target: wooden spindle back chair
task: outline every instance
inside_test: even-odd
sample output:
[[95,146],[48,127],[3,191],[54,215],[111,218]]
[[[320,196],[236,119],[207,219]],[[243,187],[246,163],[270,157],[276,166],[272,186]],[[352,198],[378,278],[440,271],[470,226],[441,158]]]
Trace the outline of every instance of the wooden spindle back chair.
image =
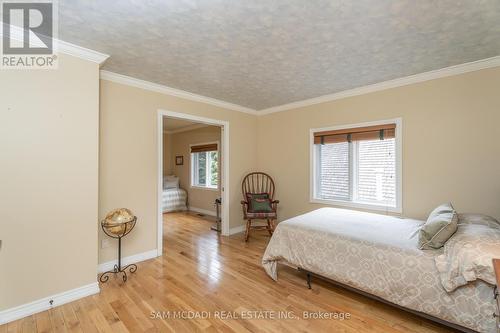
[[[274,223],[277,218],[277,205],[279,201],[274,199],[275,191],[275,185],[273,179],[268,174],[261,172],[252,172],[244,177],[242,184],[242,189],[243,201],[241,201],[243,211],[244,219],[247,220],[245,236],[245,241],[248,241],[250,229],[267,229],[270,235],[272,235],[274,228]],[[249,209],[248,194],[267,194],[271,204],[272,210],[271,212],[250,212]],[[252,221],[258,219],[267,221],[267,225],[261,226],[252,226]]]

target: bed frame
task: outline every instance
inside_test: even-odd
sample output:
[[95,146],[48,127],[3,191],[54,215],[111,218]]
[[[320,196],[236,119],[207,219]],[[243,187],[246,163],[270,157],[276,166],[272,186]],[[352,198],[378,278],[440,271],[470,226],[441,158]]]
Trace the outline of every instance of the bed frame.
[[401,306],[374,295],[339,282],[330,279],[320,275],[298,267],[297,270],[306,274],[306,280],[308,289],[312,289],[311,280],[313,276],[320,279],[348,290],[362,295],[375,300],[379,301],[383,303],[413,314],[432,321],[451,328],[467,333],[476,333],[478,332],[470,329],[444,320],[424,313],[407,308]]

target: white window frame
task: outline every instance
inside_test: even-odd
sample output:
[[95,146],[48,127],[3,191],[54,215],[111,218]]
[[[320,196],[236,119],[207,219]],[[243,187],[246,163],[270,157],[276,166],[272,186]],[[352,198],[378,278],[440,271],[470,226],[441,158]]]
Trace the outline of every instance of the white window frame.
[[[349,124],[323,128],[314,128],[310,129],[310,202],[312,203],[363,209],[396,213],[402,213],[402,180],[403,176],[402,171],[402,118],[391,119],[353,124]],[[318,182],[319,166],[317,152],[314,142],[314,133],[318,132],[334,130],[349,129],[361,127],[391,124],[396,124],[395,138],[396,168],[396,201],[395,206],[383,205],[378,203],[358,202],[354,201],[338,200],[331,200],[321,199],[316,197],[317,189],[319,185]],[[354,164],[354,157],[350,155],[350,174],[352,175]],[[353,186],[352,182],[357,181],[351,176],[351,182],[350,186]],[[354,186],[353,191],[357,190]]]
[[[196,189],[200,189],[212,191],[219,191],[220,175],[220,153],[219,148],[220,146],[219,141],[214,141],[210,142],[206,142],[193,144],[190,144],[190,148],[189,151],[191,151],[191,147],[195,146],[213,144],[217,144],[218,164],[219,162],[218,175],[218,180],[217,185],[216,187],[208,186],[202,186],[195,184],[194,180],[195,176],[194,164],[193,159],[193,153],[190,152],[190,187]],[[209,160],[207,157],[207,169],[208,171],[209,164]]]

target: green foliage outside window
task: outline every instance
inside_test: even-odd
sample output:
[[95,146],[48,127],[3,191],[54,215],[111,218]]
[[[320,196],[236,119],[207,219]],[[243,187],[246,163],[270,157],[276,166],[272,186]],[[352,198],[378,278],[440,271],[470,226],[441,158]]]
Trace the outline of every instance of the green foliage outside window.
[[211,185],[213,186],[217,186],[218,182],[218,152],[216,151],[212,151],[211,153],[210,151],[210,156],[211,180]]
[[201,152],[199,153],[198,154],[198,184],[201,185],[206,185],[206,174],[207,170],[206,169],[206,165],[207,153],[205,152]]

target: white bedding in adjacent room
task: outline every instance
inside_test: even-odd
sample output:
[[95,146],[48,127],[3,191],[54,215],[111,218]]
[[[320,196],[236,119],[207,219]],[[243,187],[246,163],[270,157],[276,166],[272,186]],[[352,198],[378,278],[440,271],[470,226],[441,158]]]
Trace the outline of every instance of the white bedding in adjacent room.
[[171,212],[176,211],[183,211],[187,210],[187,193],[184,189],[178,188],[171,188],[167,189],[164,189],[162,195],[162,209],[163,213]]
[[414,220],[334,208],[323,208],[312,212],[292,218],[278,224],[263,257],[262,263],[267,273],[274,279],[278,278],[278,262],[282,262],[298,267],[369,293],[401,306],[427,314],[481,332],[495,332],[493,289],[492,286],[480,280],[474,281],[449,293],[442,287],[435,263],[435,257],[443,253],[443,249],[435,250],[419,250],[417,232],[424,221]]

